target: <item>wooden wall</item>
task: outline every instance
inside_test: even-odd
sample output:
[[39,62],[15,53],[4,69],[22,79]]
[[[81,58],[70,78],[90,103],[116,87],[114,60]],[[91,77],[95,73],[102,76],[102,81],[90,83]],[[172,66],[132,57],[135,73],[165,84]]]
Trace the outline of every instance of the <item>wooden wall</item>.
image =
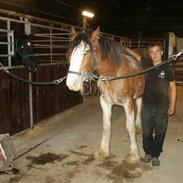
[[[16,80],[11,78],[7,75],[1,70],[0,73],[0,133],[10,133],[11,135],[22,131],[30,127],[29,110],[29,102],[28,85]],[[66,88],[65,81],[57,86],[33,86],[33,112],[34,124],[39,122],[40,120],[45,119],[65,110],[66,109],[78,104],[82,102],[82,96],[78,93],[70,91]],[[49,81],[60,78],[66,74],[67,68],[67,64],[60,64],[56,65],[39,66],[38,71],[32,75],[34,81]],[[28,72],[23,68],[18,68],[16,69],[11,69],[12,72],[24,78],[28,79]]]
[[180,56],[174,64],[173,64],[175,72],[175,77],[177,82],[180,83],[178,82],[183,83],[183,56],[181,56],[181,58]]

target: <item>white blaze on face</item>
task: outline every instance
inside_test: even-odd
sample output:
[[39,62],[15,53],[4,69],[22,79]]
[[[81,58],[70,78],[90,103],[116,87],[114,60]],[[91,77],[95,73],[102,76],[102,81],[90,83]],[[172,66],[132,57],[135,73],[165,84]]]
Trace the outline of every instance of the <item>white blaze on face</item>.
[[[81,42],[73,51],[70,58],[70,64],[69,71],[80,72],[80,70],[82,63],[84,55],[86,49],[86,45],[82,40]],[[79,91],[81,89],[82,85],[82,76],[77,74],[72,73],[68,73],[67,79],[66,80],[66,84],[69,89],[75,91]]]

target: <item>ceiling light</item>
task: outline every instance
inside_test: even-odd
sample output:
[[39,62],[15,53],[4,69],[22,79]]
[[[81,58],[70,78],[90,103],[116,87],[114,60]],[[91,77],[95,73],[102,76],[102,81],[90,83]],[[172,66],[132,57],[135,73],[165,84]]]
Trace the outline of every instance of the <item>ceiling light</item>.
[[89,18],[93,18],[94,16],[94,14],[88,11],[84,10],[82,13],[82,15],[88,17]]

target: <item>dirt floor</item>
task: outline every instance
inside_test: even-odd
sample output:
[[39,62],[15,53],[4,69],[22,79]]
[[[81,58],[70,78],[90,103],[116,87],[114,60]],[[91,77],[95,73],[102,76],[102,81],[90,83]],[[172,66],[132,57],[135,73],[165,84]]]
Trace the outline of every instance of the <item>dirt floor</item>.
[[[178,95],[176,115],[169,118],[169,125],[163,152],[161,156],[161,167],[153,167],[149,164],[140,163],[133,165],[127,164],[124,160],[125,156],[128,152],[129,148],[129,140],[127,132],[125,128],[125,117],[123,108],[115,105],[113,109],[112,126],[112,133],[111,150],[112,154],[110,158],[104,161],[96,161],[92,158],[92,154],[99,146],[102,130],[102,112],[100,107],[98,98],[89,98],[82,104],[55,116],[36,125],[34,129],[30,130],[25,133],[14,136],[14,140],[17,150],[17,155],[13,165],[12,171],[4,173],[0,175],[0,183],[87,183],[123,183],[127,182],[142,183],[183,183],[183,114],[182,110],[183,104],[183,87],[177,87],[178,91]],[[143,154],[141,140],[142,140],[141,135],[138,135],[138,141],[142,156]]]

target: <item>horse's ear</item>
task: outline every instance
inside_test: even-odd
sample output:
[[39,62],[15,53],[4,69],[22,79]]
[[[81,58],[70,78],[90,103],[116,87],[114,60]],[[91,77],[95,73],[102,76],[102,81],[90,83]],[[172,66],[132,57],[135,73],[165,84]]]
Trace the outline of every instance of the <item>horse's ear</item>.
[[100,27],[98,25],[97,29],[92,32],[91,37],[92,41],[93,41],[99,38],[100,34]]
[[76,37],[77,33],[74,27],[72,26],[70,30],[71,40],[72,40]]

